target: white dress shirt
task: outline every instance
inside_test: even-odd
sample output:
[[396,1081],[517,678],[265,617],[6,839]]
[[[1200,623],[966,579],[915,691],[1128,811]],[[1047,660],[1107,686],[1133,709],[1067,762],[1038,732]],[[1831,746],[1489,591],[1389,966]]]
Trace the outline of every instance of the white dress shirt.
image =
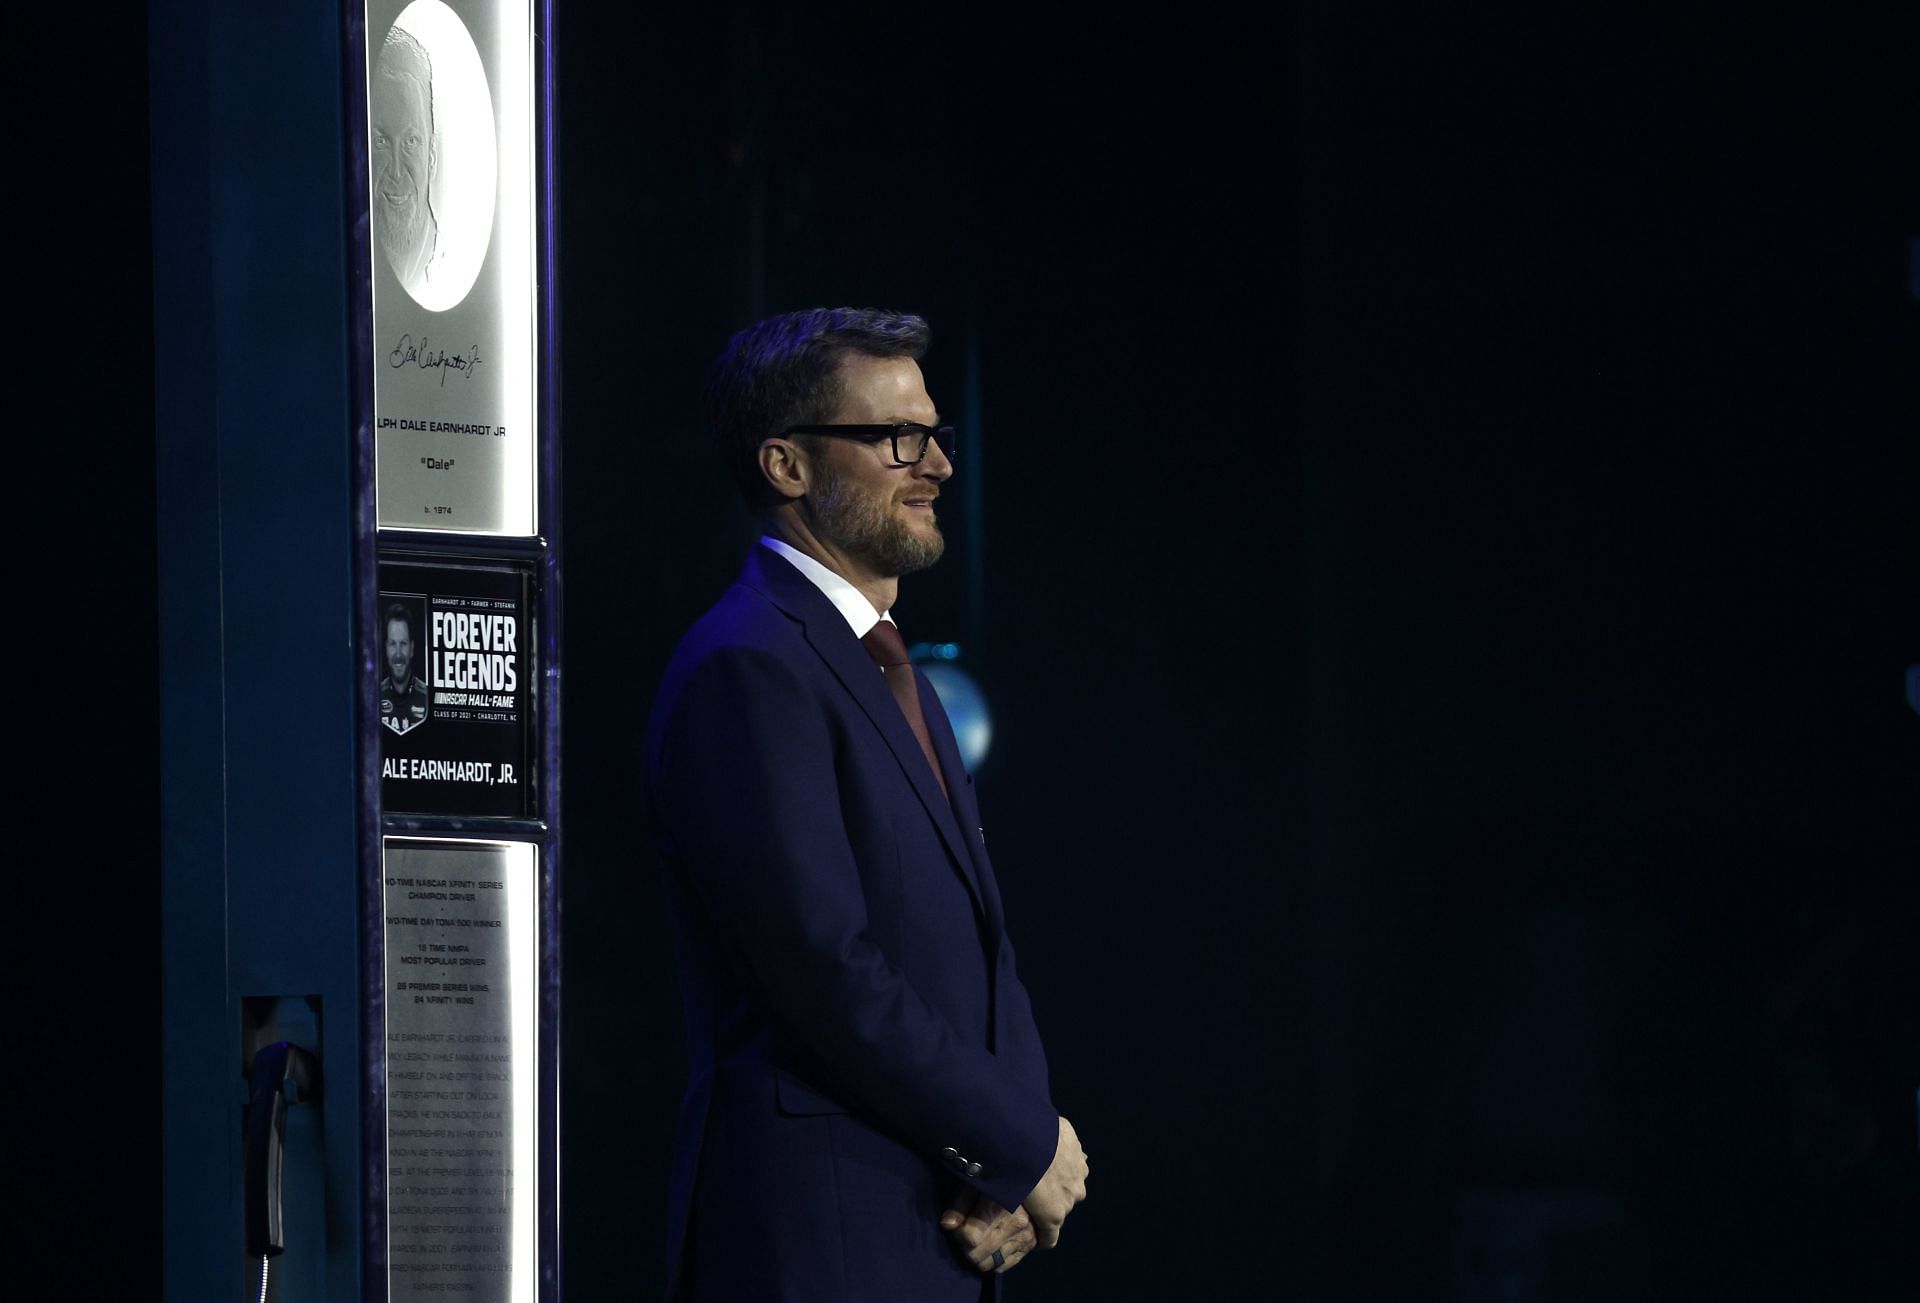
[[893,623],[890,612],[876,613],[869,599],[849,581],[813,558],[774,537],[762,536],[759,542],[792,564],[821,591],[847,621],[857,639],[864,638],[881,619]]

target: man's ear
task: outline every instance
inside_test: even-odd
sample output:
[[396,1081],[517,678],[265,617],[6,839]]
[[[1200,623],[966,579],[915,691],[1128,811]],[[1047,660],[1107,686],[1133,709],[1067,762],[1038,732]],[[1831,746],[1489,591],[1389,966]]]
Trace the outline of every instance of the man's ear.
[[770,438],[761,443],[758,450],[759,465],[765,479],[780,496],[790,501],[804,497],[810,486],[810,468],[803,452],[795,443],[783,438]]

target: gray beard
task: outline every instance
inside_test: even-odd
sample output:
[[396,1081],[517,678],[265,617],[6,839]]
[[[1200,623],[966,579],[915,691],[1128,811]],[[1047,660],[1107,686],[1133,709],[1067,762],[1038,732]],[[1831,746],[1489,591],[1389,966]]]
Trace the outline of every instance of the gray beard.
[[940,559],[944,551],[944,537],[937,531],[930,540],[919,537],[892,511],[893,501],[862,494],[819,464],[818,485],[812,497],[815,534],[824,542],[871,567],[876,573],[895,577],[927,569]]

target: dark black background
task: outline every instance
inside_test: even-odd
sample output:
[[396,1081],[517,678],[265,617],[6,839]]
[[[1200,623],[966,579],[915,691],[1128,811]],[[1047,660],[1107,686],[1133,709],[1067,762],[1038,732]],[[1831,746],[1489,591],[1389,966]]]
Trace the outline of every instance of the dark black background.
[[[1920,222],[1914,22],[1596,7],[1590,15],[1308,2],[1288,11],[1106,11],[562,7],[559,30],[567,625],[566,1273],[574,1298],[655,1296],[665,1160],[681,1055],[655,870],[638,810],[636,736],[671,641],[732,575],[745,529],[694,419],[698,377],[727,333],[760,312],[838,301],[919,309],[934,320],[933,396],[959,415],[969,336],[978,343],[986,514],[987,625],[971,629],[957,564],[906,585],[899,614],[912,637],[967,637],[1000,730],[981,788],[1011,921],[1066,1110],[1094,1155],[1093,1194],[1060,1249],[1015,1273],[1016,1295],[1085,1299],[1257,1295],[1351,1299],[1523,1299],[1908,1297],[1916,1276],[1915,787],[1920,720],[1900,702],[1903,669],[1920,658],[1914,538],[1916,305],[1906,259]],[[58,653],[33,652],[42,678],[84,689],[34,693],[33,836],[86,827],[22,893],[31,971],[73,998],[15,1000],[45,1099],[29,1164],[50,1208],[110,1187],[125,1286],[157,1257],[158,1146],[85,1107],[109,1090],[129,1121],[157,1117],[152,502],[144,67],[138,29],[97,36],[77,64],[55,33],[28,37],[45,104],[89,104],[85,168],[19,232],[22,294],[40,347],[15,354],[37,448],[22,458],[21,587],[45,587]],[[69,175],[72,132],[22,132],[21,177]],[[63,486],[84,480],[98,496],[79,520]]]

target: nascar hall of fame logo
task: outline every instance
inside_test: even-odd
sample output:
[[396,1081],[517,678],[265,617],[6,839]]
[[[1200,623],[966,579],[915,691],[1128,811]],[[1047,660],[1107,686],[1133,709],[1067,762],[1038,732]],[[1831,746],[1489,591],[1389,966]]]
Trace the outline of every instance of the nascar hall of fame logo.
[[382,809],[389,811],[449,817],[527,817],[533,809],[531,691],[533,633],[529,620],[531,581],[527,566],[382,560],[375,628],[380,731]]
[[425,723],[429,717],[430,695],[428,687],[421,675],[422,627],[422,602],[395,600],[383,608],[383,676],[379,684],[381,725],[398,735],[403,735]]

